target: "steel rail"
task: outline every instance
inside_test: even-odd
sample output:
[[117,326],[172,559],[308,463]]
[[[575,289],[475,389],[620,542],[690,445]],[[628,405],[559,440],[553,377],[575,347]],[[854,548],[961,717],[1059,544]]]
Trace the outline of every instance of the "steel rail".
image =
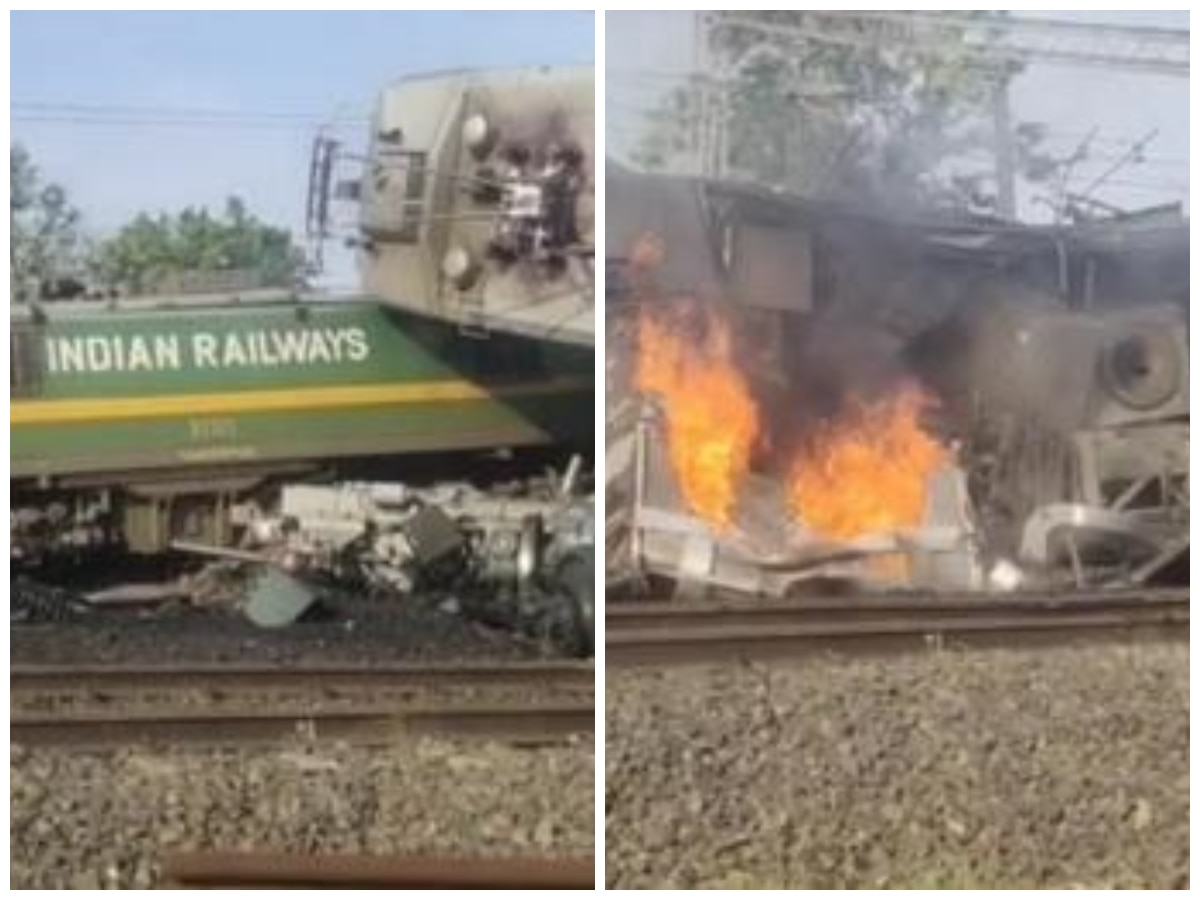
[[341,739],[363,744],[384,744],[402,734],[435,734],[496,739],[521,744],[541,744],[594,730],[594,670],[591,664],[572,662],[520,662],[510,663],[361,666],[327,665],[298,667],[264,666],[18,666],[11,671],[10,740],[22,744],[96,746],[137,743],[266,743],[298,739]]
[[460,858],[371,856],[357,855],[297,855],[274,853],[189,852],[168,854],[163,860],[160,878],[161,887],[176,889],[301,889],[426,889],[591,890],[595,887],[594,862],[591,857],[550,859],[522,858]]
[[921,650],[932,648],[1018,646],[1056,644],[1103,639],[1187,639],[1190,603],[1185,591],[1103,595],[1029,595],[999,598],[938,597],[918,598],[854,597],[813,600],[673,604],[657,603],[610,606],[606,615],[606,661],[613,665],[693,663],[728,659],[789,658],[833,653],[854,654]]
[[342,740],[361,745],[384,745],[404,736],[426,735],[495,740],[524,746],[554,743],[594,731],[594,704],[589,700],[548,703],[440,705],[394,709],[384,707],[371,709],[287,710],[261,708],[215,711],[201,707],[125,710],[65,710],[50,712],[13,712],[10,717],[10,742],[27,746],[68,746],[94,748],[135,744],[187,744],[208,746],[266,744],[294,741]]
[[1068,614],[1129,611],[1132,616],[1151,609],[1177,609],[1189,599],[1187,589],[1142,590],[1097,593],[1059,592],[1003,594],[952,594],[938,595],[906,593],[803,597],[787,600],[764,599],[726,592],[709,601],[681,603],[668,600],[609,602],[606,608],[606,634],[626,630],[673,629],[695,625],[793,623],[803,620],[828,624],[836,622],[875,621],[884,616],[906,619],[932,618],[975,618],[987,614],[1040,614],[1056,611]]
[[297,689],[332,692],[379,688],[402,689],[525,686],[551,683],[563,687],[584,687],[594,685],[594,668],[590,662],[513,662],[497,663],[450,663],[369,665],[307,664],[302,666],[226,664],[142,665],[42,665],[14,664],[10,669],[10,690],[14,699],[20,694],[83,689],[93,692],[209,690],[233,690],[251,686],[258,691]]

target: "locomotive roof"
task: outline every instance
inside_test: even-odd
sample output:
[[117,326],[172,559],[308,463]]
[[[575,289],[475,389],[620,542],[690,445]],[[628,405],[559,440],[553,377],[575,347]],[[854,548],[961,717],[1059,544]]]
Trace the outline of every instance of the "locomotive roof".
[[44,301],[32,304],[24,303],[10,303],[10,321],[25,321],[33,319],[39,313],[47,318],[95,315],[102,312],[125,313],[140,313],[157,311],[244,308],[259,306],[332,304],[372,299],[360,294],[301,293],[284,290],[261,289],[248,291],[198,294],[147,296],[78,300]]
[[493,79],[506,79],[519,77],[532,73],[544,74],[553,73],[561,73],[565,75],[595,74],[595,66],[590,64],[567,64],[565,65],[544,65],[502,66],[478,68],[467,67],[451,68],[403,75],[391,80],[385,90],[425,81],[459,79],[478,82]]

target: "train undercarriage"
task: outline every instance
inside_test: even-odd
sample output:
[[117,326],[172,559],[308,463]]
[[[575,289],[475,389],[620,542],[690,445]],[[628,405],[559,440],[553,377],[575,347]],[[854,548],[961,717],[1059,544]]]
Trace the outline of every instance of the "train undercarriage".
[[[307,463],[224,469],[63,478],[51,483],[15,482],[10,517],[11,560],[17,573],[59,572],[116,554],[141,559],[170,554],[193,561],[183,579],[158,596],[132,584],[96,595],[97,603],[167,597],[204,605],[213,602],[203,563],[236,581],[241,589],[220,594],[220,603],[234,605],[263,627],[284,627],[319,607],[323,585],[337,585],[377,596],[381,601],[448,604],[468,617],[532,636],[558,649],[585,655],[592,650],[594,539],[591,475],[579,454],[556,469],[541,465],[554,457],[541,451],[518,460],[459,456],[448,470],[445,460],[343,462],[322,467]],[[482,475],[471,482],[430,477],[438,469]],[[378,480],[378,475],[399,470],[413,473],[414,481]]]

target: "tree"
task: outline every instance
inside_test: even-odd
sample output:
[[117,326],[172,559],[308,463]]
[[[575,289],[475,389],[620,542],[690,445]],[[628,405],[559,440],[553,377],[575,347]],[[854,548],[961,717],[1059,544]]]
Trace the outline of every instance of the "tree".
[[[938,202],[985,209],[994,205],[992,105],[998,81],[1012,77],[1014,70],[984,66],[963,47],[963,30],[943,29],[937,53],[913,40],[882,40],[854,15],[797,11],[715,14],[708,39],[713,68],[667,96],[635,159],[647,168],[666,168],[705,144],[731,172],[809,196],[851,198],[908,205]],[[1046,164],[1036,147],[1042,132],[1026,126],[1014,131],[1017,161],[1025,172]],[[775,33],[731,25],[730,16],[779,28]],[[831,40],[798,40],[791,34],[835,30]]]
[[10,149],[10,291],[13,301],[27,301],[53,294],[55,283],[80,276],[83,265],[83,241],[79,230],[80,214],[69,202],[66,192],[59,184],[44,182],[28,151],[20,145],[12,145]]
[[115,237],[101,244],[93,262],[102,282],[123,292],[137,294],[177,290],[189,277],[203,281],[206,277],[219,288],[223,283],[221,276],[237,276],[241,282],[257,286],[296,286],[304,274],[304,253],[294,245],[289,231],[266,224],[247,212],[243,200],[231,196],[221,217],[214,216],[205,208],[188,207],[178,214],[139,215]]

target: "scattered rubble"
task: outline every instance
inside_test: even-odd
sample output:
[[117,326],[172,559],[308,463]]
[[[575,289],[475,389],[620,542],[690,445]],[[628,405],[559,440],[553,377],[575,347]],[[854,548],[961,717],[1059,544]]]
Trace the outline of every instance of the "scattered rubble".
[[88,606],[80,595],[67,589],[47,586],[19,576],[10,583],[10,619],[11,623],[41,624],[65,621],[85,611]]

